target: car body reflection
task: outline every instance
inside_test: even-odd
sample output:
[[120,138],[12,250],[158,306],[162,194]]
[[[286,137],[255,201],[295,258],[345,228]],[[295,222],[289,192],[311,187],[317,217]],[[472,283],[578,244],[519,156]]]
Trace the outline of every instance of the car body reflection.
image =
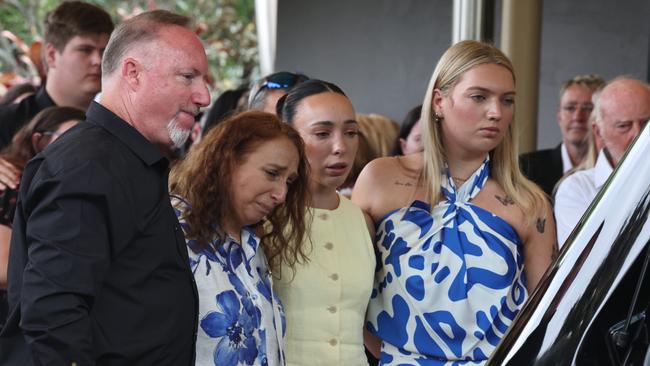
[[648,346],[648,309],[650,302],[650,288],[648,264],[650,253],[650,123],[644,129],[587,210],[564,246],[557,259],[550,268],[487,363],[493,365],[650,365],[650,354]]

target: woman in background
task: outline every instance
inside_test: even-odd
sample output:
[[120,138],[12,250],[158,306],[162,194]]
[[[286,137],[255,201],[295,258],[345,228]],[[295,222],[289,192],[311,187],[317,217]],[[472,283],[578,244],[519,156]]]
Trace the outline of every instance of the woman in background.
[[[43,110],[17,132],[12,139],[12,143],[0,152],[0,158],[10,163],[19,171],[15,172],[20,175],[28,161],[57,139],[60,135],[85,118],[84,112],[73,107],[50,107]],[[7,273],[9,246],[11,238],[13,218],[15,213],[19,187],[13,188],[8,187],[0,192],[0,326],[6,317],[7,305],[6,299]]]
[[[62,134],[85,118],[84,112],[73,107],[49,107],[39,113],[26,125],[20,129],[12,139],[12,144],[8,146],[0,153],[0,157],[12,164],[21,172],[29,160],[58,138]],[[6,282],[7,258],[12,229],[11,228],[15,211],[15,206],[19,188],[14,189],[8,188],[0,192],[0,290],[5,288]]]
[[[422,122],[424,149],[422,153],[374,160],[361,172],[352,197],[377,224],[378,268],[367,318],[368,329],[381,342],[380,365],[437,365],[484,364],[551,262],[555,247],[555,227],[549,203],[541,190],[521,174],[517,163],[516,132],[514,118],[515,84],[512,64],[503,53],[493,46],[474,41],[463,41],[454,45],[444,53],[434,71],[423,103]],[[378,353],[379,344],[368,338],[368,345]]]
[[223,120],[231,116],[244,110],[246,106],[249,91],[247,87],[242,87],[232,90],[227,90],[221,93],[210,108],[205,119],[205,122],[202,128],[201,135],[205,135],[210,129],[214,127]]
[[[231,117],[210,130],[207,134],[172,171],[170,179],[172,202],[185,235],[190,263],[199,294],[199,324],[196,345],[196,364],[225,366],[244,365],[284,365],[283,340],[285,325],[282,307],[272,289],[271,270],[279,266],[280,262],[291,268],[299,258],[304,257],[300,244],[304,238],[307,191],[307,171],[302,140],[292,127],[282,122],[274,115],[261,112],[246,112]],[[285,230],[287,226],[293,227],[291,231]]]
[[420,118],[422,109],[422,105],[418,105],[409,111],[402,122],[398,135],[398,137],[395,142],[392,155],[406,155],[414,153],[421,152],[423,148],[421,137],[421,125]]
[[337,192],[349,173],[357,151],[359,128],[351,102],[339,87],[331,83],[319,80],[308,80],[296,86],[277,102],[277,112],[282,119],[295,127],[304,141],[306,154],[310,169],[309,187],[311,219],[308,232],[310,240],[304,243],[308,260],[299,264],[293,269],[286,262],[276,275],[275,288],[285,307],[287,319],[287,332],[286,349],[287,365],[367,365],[363,342],[363,332],[364,320],[371,289],[375,263],[371,241],[362,211],[347,199]]
[[358,148],[354,162],[345,182],[339,189],[346,198],[350,198],[354,184],[358,176],[367,163],[377,158],[390,155],[393,143],[397,137],[399,126],[393,121],[387,117],[377,114],[357,114],[356,119],[359,125]]

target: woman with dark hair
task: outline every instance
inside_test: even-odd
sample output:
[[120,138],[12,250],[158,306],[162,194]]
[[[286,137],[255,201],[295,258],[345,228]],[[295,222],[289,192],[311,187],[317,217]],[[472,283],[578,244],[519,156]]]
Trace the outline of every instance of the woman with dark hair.
[[209,130],[228,117],[243,110],[246,106],[249,89],[244,87],[234,90],[226,90],[215,100],[206,117],[205,123],[202,129],[202,135],[206,135]]
[[371,240],[362,211],[337,191],[349,174],[357,151],[359,128],[351,102],[339,87],[331,83],[318,80],[308,80],[294,87],[278,101],[277,110],[282,119],[295,127],[305,142],[306,157],[310,168],[309,186],[311,219],[309,227],[309,241],[304,244],[308,260],[291,268],[290,263],[283,263],[280,271],[276,273],[275,287],[284,305],[287,318],[287,332],[286,349],[287,365],[366,365],[363,341],[363,324],[372,285],[375,262]]
[[422,105],[418,105],[409,111],[405,117],[402,123],[399,131],[397,140],[395,142],[392,155],[394,156],[401,155],[406,155],[414,153],[421,152],[423,149],[421,138],[420,118],[422,109]]
[[280,262],[292,266],[305,255],[300,244],[304,238],[308,179],[303,142],[295,130],[271,114],[260,112],[244,112],[225,120],[208,133],[171,172],[170,183],[172,202],[185,235],[191,267],[199,293],[199,324],[196,345],[196,365],[284,365],[283,338],[285,321],[282,308],[272,289],[271,270],[278,268]]
[[[14,136],[11,144],[0,152],[0,157],[13,165],[21,172],[29,160],[35,156],[67,130],[85,118],[84,112],[73,107],[49,107],[40,112],[26,125],[21,128]],[[0,192],[0,319],[4,319],[2,305],[7,303],[2,299],[7,283],[7,268],[9,245],[11,237],[13,220],[16,208],[16,203],[19,187],[13,189],[8,187]]]
[[518,166],[514,117],[515,101],[515,79],[512,63],[500,50],[491,45],[475,41],[462,41],[450,47],[442,56],[433,73],[423,102],[422,119],[423,153],[377,159],[367,165],[357,181],[352,197],[374,221],[377,227],[376,246],[379,265],[375,274],[375,285],[368,309],[367,328],[381,340],[370,347],[380,358],[380,365],[427,365],[484,364],[551,263],[555,245],[555,226],[549,202],[544,194],[535,184],[524,177]]

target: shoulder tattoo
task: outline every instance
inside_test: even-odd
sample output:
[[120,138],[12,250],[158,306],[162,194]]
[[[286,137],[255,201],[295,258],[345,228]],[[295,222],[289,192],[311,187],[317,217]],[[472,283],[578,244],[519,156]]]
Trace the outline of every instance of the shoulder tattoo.
[[503,196],[505,197],[498,196],[500,195],[495,195],[495,197],[501,204],[505,206],[512,205],[515,203],[512,199],[512,198],[507,195]]
[[545,229],[545,227],[546,219],[538,218],[536,222],[536,228],[539,233],[544,233]]

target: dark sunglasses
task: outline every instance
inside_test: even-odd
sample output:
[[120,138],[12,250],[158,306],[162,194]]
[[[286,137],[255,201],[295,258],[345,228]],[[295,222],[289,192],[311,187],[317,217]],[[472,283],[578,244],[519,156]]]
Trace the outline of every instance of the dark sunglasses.
[[265,89],[273,90],[278,89],[288,89],[302,82],[308,80],[308,76],[301,74],[297,74],[289,72],[279,72],[268,76],[260,86],[258,90],[255,93],[254,100],[260,92]]

